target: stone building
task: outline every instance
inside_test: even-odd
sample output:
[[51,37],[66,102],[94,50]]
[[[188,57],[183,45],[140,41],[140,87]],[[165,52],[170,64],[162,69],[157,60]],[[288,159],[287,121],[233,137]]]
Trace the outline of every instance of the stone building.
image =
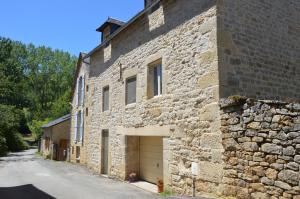
[[44,157],[48,157],[53,160],[58,160],[63,161],[67,160],[68,156],[69,143],[70,129],[71,124],[70,120],[71,118],[70,114],[69,114],[62,117],[52,121],[42,126],[43,132],[41,139],[41,142],[40,151]]
[[[146,0],[144,10],[125,23],[110,18],[97,30],[102,32],[102,42],[85,56],[81,55],[78,64],[74,89],[71,132],[72,148],[72,161],[78,161],[96,172],[120,179],[126,180],[130,173],[137,173],[141,180],[156,183],[158,179],[163,180],[165,187],[178,194],[188,195],[206,193],[212,193],[218,195],[235,195],[227,192],[231,187],[226,185],[226,163],[224,159],[223,128],[219,100],[236,94],[259,99],[296,100],[300,99],[300,13],[300,2],[292,0],[254,1],[242,0],[238,1],[224,0],[151,0]],[[85,64],[84,59],[89,59],[89,66]],[[79,83],[82,76],[84,84]],[[88,116],[84,117],[86,111],[88,109]],[[78,104],[84,95],[83,102]],[[252,192],[248,190],[249,198]]]
[[88,95],[89,91],[89,84],[88,86],[89,78],[89,58],[83,58],[87,55],[84,53],[80,53],[76,68],[74,81],[72,89],[72,103],[71,116],[70,142],[70,161],[73,162],[84,164],[86,163],[86,148],[88,136],[89,128],[88,130],[89,125],[88,121],[89,115],[89,107],[88,109],[89,99],[90,99]]

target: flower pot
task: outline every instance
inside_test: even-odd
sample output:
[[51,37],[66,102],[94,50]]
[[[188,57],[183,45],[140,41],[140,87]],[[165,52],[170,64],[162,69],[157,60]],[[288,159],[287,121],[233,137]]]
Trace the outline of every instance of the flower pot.
[[165,192],[164,191],[164,184],[162,180],[158,180],[157,184],[158,192],[159,193]]

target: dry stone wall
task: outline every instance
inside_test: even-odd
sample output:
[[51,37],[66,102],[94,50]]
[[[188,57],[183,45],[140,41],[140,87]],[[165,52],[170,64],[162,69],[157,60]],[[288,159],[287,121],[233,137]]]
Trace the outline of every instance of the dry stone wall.
[[300,161],[300,104],[286,103],[275,101],[259,101],[243,98],[233,97],[228,99],[222,99],[220,104],[222,112],[221,114],[223,145],[225,150],[224,155],[224,163],[225,161],[223,184],[224,182],[224,195],[231,195],[240,198],[287,198],[300,199],[300,175],[299,171]]

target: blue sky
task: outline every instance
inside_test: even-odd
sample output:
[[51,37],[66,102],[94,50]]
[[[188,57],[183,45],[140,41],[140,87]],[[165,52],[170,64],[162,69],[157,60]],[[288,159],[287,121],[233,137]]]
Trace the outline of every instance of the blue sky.
[[91,50],[100,43],[100,34],[94,30],[101,25],[109,16],[123,21],[127,21],[137,13],[143,9],[144,0],[87,0],[83,1],[77,0],[1,0],[0,25],[0,36],[6,37],[26,43],[32,43],[38,46],[43,45],[70,52],[73,55],[78,55],[80,51],[87,52]]

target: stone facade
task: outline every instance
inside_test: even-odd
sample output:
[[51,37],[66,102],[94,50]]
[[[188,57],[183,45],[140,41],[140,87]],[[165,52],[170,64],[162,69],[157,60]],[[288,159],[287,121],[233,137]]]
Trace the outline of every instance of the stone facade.
[[70,134],[70,117],[69,115],[65,118],[63,118],[61,122],[56,123],[55,121],[50,122],[48,126],[47,124],[42,127],[43,129],[43,133],[41,139],[41,152],[43,156],[43,157],[52,159],[57,160],[67,160],[69,144]]
[[[237,195],[233,188],[232,194],[228,194],[228,188],[236,186],[227,182],[228,167],[228,150],[224,144],[224,120],[219,105],[220,98],[236,94],[267,99],[299,99],[299,50],[299,37],[294,36],[299,33],[297,17],[300,3],[296,1],[285,1],[275,0],[271,3],[266,1],[194,0],[161,0],[159,7],[156,0],[143,11],[86,56],[90,58],[90,68],[81,67],[78,74],[84,74],[90,90],[86,93],[84,107],[75,106],[75,94],[73,98],[71,144],[73,148],[80,147],[80,162],[87,165],[91,170],[102,174],[104,157],[103,140],[107,131],[109,136],[108,157],[108,175],[125,181],[131,172],[140,173],[140,137],[154,137],[162,138],[163,173],[162,177],[165,187],[180,195],[211,193],[215,195]],[[85,119],[83,143],[72,142],[75,126],[74,113],[85,108],[89,108],[89,116]],[[152,87],[150,71],[152,66],[158,63],[162,66],[162,94],[153,98],[149,91]],[[126,79],[136,76],[136,103],[126,105]],[[103,88],[109,88],[109,110],[103,112]],[[242,189],[249,195],[261,194],[247,187],[249,183]],[[251,140],[244,145],[249,148],[260,150]],[[282,33],[288,39],[283,39],[281,34],[275,34],[277,27],[282,28]],[[264,31],[270,35],[269,39],[263,36]],[[255,143],[260,141],[262,137],[256,136]],[[271,15],[278,9],[278,16]],[[269,150],[270,146],[266,144],[264,150]],[[75,152],[71,159],[76,162]],[[281,15],[283,20],[275,21]],[[289,21],[283,28],[284,20]],[[285,191],[285,196],[292,193]],[[192,173],[192,165],[196,167]],[[287,184],[284,180],[276,180]],[[195,179],[195,189],[192,187]]]
[[300,36],[300,2],[297,0],[271,0],[273,1],[245,0],[234,1],[228,0],[220,0],[218,3],[218,49],[220,77],[220,97],[226,97],[233,95],[238,95],[261,99],[291,100],[300,98]]
[[[155,11],[147,12],[134,22],[127,30],[110,41],[110,45],[98,50],[90,56],[91,62],[89,79],[91,90],[91,114],[90,129],[87,148],[88,166],[96,172],[101,170],[101,132],[105,129],[109,129],[110,142],[109,175],[123,180],[127,178],[130,170],[138,171],[138,166],[132,161],[138,157],[137,150],[129,150],[136,145],[135,138],[142,136],[161,136],[164,140],[163,152],[164,160],[164,185],[179,194],[192,194],[192,183],[191,162],[197,162],[201,168],[207,168],[200,170],[197,183],[209,181],[208,186],[217,186],[222,176],[222,157],[221,133],[219,129],[220,124],[218,104],[218,81],[216,29],[217,25],[216,8],[214,1],[205,1],[191,0],[188,4],[183,1],[161,1],[161,6]],[[162,75],[164,80],[162,84],[163,95],[149,99],[147,90],[149,86],[148,80],[148,69],[150,64],[159,60],[162,64]],[[125,105],[125,79],[137,75],[137,100],[135,104]],[[110,87],[110,110],[105,112],[101,110],[103,87]],[[212,115],[210,111],[217,111]]]
[[224,176],[222,181],[225,185],[223,195],[228,195],[237,196],[237,198],[299,198],[300,192],[300,175],[299,171],[300,161],[300,104],[291,104],[274,101],[262,101],[239,99],[232,99],[221,100],[222,138],[225,151],[224,154]]
[[[90,100],[89,93],[90,95],[89,89],[90,91],[89,84],[89,59],[84,59],[85,54],[80,53],[79,59],[77,64],[76,75],[74,79],[73,93],[72,98],[71,122],[70,137],[70,161],[75,163],[76,162],[82,164],[86,164],[87,160],[86,159],[86,147],[88,138],[89,128],[89,106]],[[76,135],[78,127],[77,124],[77,115],[80,110],[83,114],[83,136],[81,141],[76,139]],[[77,82],[80,77],[84,78],[83,104],[78,103],[78,93],[79,91]]]

